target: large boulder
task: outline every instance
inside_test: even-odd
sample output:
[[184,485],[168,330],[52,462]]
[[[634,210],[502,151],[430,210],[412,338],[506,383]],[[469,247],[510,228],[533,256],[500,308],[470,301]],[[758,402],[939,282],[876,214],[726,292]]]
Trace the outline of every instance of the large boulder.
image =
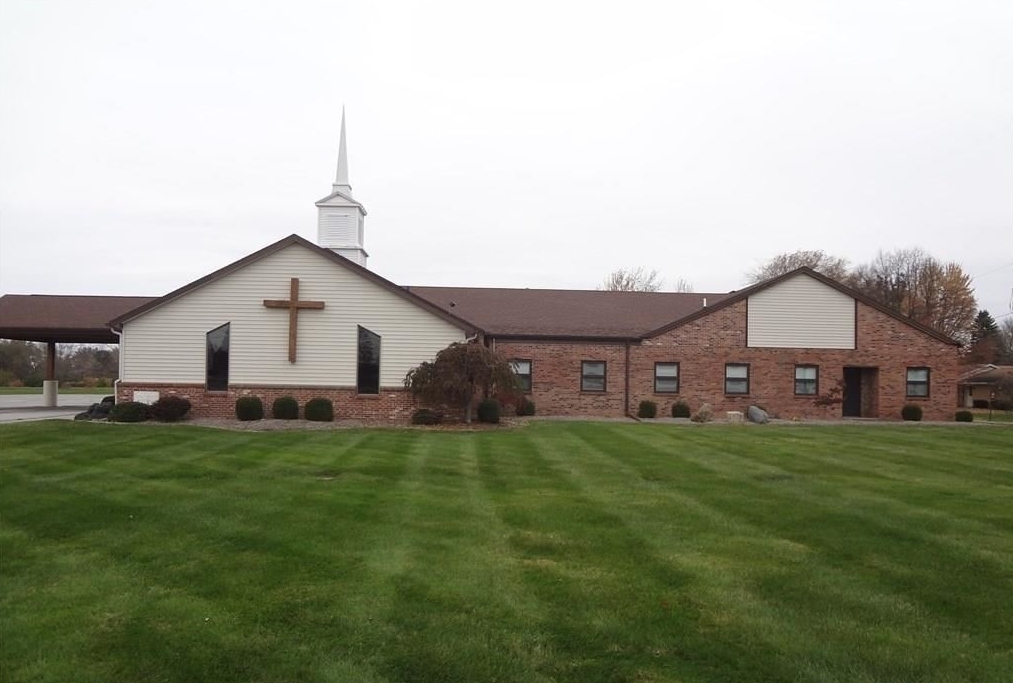
[[769,424],[769,417],[766,411],[754,405],[748,407],[746,414],[747,419],[752,422],[758,424]]

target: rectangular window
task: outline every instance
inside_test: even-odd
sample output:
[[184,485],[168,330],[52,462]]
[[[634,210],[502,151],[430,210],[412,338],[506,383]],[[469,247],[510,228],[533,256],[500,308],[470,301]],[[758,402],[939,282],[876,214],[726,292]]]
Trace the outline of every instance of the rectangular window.
[[749,377],[749,364],[726,364],[725,369],[725,394],[750,394]]
[[605,392],[606,388],[606,361],[582,361],[581,390],[584,391]]
[[519,359],[511,360],[513,371],[517,378],[519,389],[524,393],[530,393],[532,385],[532,364],[531,360]]
[[380,376],[380,336],[359,325],[358,333],[357,394],[379,394]]
[[907,368],[906,379],[906,397],[925,398],[929,396],[929,386],[930,370],[926,367],[914,367]]
[[230,322],[206,333],[206,390],[211,391],[227,391],[229,382],[229,354]]
[[818,394],[818,366],[810,365],[795,365],[795,395],[809,396]]
[[655,364],[654,389],[655,393],[678,393],[679,389],[679,363],[663,362],[659,362]]

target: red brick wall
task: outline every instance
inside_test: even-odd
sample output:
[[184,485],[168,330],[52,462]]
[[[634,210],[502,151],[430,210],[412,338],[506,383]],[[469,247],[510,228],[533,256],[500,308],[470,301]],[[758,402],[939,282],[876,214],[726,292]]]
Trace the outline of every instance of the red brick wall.
[[[626,346],[622,343],[581,343],[542,341],[525,342],[496,340],[494,349],[511,359],[530,359],[532,363],[532,390],[529,398],[536,403],[537,415],[589,416],[596,417],[624,415]],[[581,362],[585,361],[606,361],[606,392],[581,392]]]
[[132,401],[134,391],[158,391],[160,396],[177,395],[190,400],[192,406],[190,415],[194,417],[208,417],[235,418],[235,400],[243,396],[258,396],[264,403],[265,417],[270,417],[273,401],[280,396],[293,396],[300,404],[300,413],[308,400],[319,397],[330,398],[334,405],[335,419],[392,420],[407,420],[417,407],[410,395],[402,389],[382,389],[378,396],[357,396],[355,388],[331,387],[321,387],[231,386],[228,391],[207,392],[203,385],[147,383],[122,383],[118,386],[117,401]]
[[[719,414],[729,410],[744,410],[751,404],[761,405],[778,417],[789,418],[841,417],[840,405],[831,409],[815,407],[812,396],[795,396],[794,391],[794,367],[798,365],[819,365],[819,393],[824,393],[843,377],[843,367],[848,366],[878,368],[876,387],[862,384],[869,416],[899,420],[901,407],[907,402],[922,405],[925,419],[952,420],[955,399],[958,359],[957,348],[933,338],[871,307],[857,303],[858,348],[853,350],[747,348],[746,343],[746,302],[739,302],[634,347],[631,353],[631,405],[636,406],[643,398],[658,401],[660,414],[666,414],[672,403],[679,399],[686,401],[694,411],[705,401]],[[680,391],[678,396],[653,393],[654,362],[680,362]],[[725,395],[724,390],[725,363],[750,364],[750,393],[745,396]],[[906,398],[906,368],[927,365],[931,370],[929,399]]]

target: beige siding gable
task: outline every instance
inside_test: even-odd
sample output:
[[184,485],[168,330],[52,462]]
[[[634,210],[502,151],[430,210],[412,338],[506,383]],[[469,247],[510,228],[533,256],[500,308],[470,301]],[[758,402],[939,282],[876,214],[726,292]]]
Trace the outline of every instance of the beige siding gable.
[[747,346],[755,348],[769,347],[776,348],[855,349],[856,327],[855,299],[805,274],[799,274],[762,290],[748,297],[747,328]]
[[[123,324],[123,381],[201,383],[205,380],[205,333],[223,324],[230,323],[230,384],[326,386],[354,386],[356,382],[357,329],[360,325],[381,336],[381,387],[399,387],[407,371],[451,343],[465,339],[465,332],[442,318],[302,245],[293,244],[161,305]],[[288,362],[289,316],[287,310],[265,308],[263,299],[289,299],[290,278],[300,278],[299,300],[324,301],[324,309],[299,311],[297,362]]]

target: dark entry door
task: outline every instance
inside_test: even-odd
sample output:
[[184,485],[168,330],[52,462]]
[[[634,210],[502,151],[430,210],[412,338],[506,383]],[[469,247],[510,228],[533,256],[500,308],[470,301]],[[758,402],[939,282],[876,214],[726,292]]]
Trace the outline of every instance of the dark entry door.
[[844,398],[842,408],[842,415],[845,417],[861,417],[862,375],[862,369],[855,367],[844,367]]

